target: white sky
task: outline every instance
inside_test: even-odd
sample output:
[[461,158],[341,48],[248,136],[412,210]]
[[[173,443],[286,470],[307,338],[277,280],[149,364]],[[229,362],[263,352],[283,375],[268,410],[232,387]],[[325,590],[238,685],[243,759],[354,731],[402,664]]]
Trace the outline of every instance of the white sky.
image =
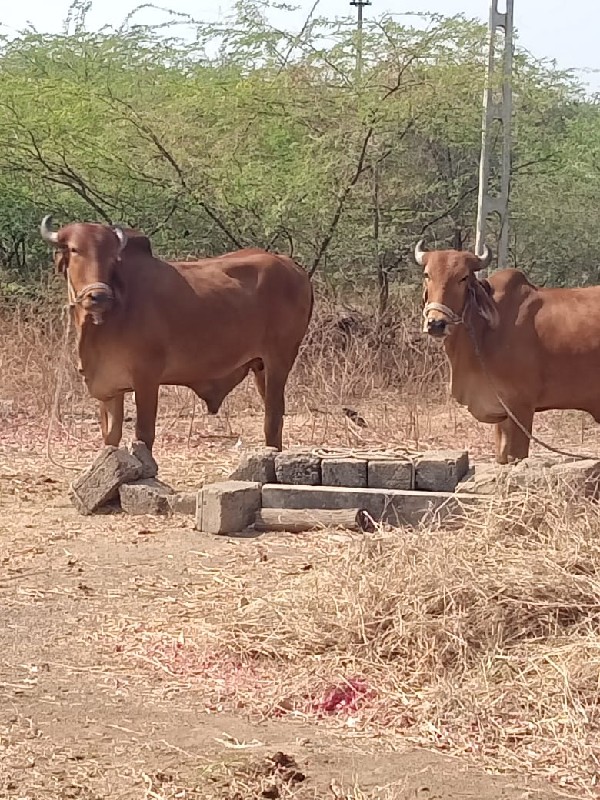
[[[520,44],[536,56],[555,60],[559,67],[581,70],[580,77],[589,83],[594,90],[600,90],[600,0],[572,0],[568,3],[558,0],[514,0],[515,24],[518,30]],[[39,32],[59,32],[67,14],[70,0],[23,0],[19,3],[3,0],[0,7],[0,32],[13,34],[31,22]],[[450,15],[461,12],[468,16],[488,21],[490,0],[372,0],[372,5],[364,10],[366,15],[389,13],[400,16],[408,12],[432,12]],[[217,21],[230,13],[233,5],[232,0],[166,0],[160,4],[202,20]],[[88,16],[88,25],[95,28],[107,24],[118,25],[131,10],[140,4],[140,0],[94,0],[92,10]],[[270,12],[270,18],[278,25],[292,30],[300,27],[315,0],[288,0],[299,9],[294,12]],[[320,0],[316,14],[332,18],[356,14],[356,9],[350,7],[349,0]],[[149,22],[164,20],[164,15],[152,9],[137,12],[136,21]],[[499,9],[504,10],[504,0],[499,0]]]

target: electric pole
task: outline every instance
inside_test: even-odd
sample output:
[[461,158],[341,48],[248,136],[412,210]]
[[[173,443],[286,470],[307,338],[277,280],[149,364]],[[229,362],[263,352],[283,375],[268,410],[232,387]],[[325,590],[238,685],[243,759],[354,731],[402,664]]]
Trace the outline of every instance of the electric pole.
[[[497,263],[500,268],[508,266],[509,201],[511,162],[512,81],[513,41],[513,0],[506,0],[506,12],[498,12],[498,0],[490,0],[488,56],[483,103],[482,142],[480,161],[475,252],[481,255],[485,239],[487,219],[491,213],[497,213],[500,219],[500,233],[498,245]],[[492,153],[492,134],[495,121],[499,122],[502,128],[501,146],[500,187],[499,192],[494,194],[490,193],[490,164]],[[495,62],[495,51],[496,35],[499,28],[504,31],[501,83],[501,92],[494,91],[499,82]]]
[[350,5],[357,7],[357,32],[356,55],[356,82],[359,86],[362,78],[362,62],[363,40],[363,7],[371,5],[371,0],[350,0]]

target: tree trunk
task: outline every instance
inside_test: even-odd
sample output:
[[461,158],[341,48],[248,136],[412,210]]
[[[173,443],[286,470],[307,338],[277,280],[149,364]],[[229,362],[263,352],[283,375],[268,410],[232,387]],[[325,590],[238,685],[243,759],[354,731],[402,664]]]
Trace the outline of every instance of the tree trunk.
[[363,510],[357,508],[337,510],[325,509],[291,509],[263,508],[256,512],[254,527],[256,531],[285,531],[295,533],[333,527],[340,527],[355,531],[366,531],[373,530],[373,523],[369,515]]

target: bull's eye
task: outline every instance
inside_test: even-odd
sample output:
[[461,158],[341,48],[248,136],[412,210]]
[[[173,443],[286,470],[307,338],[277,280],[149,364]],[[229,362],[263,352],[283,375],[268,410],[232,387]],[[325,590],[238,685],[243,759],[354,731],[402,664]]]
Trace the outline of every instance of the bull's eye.
[[430,279],[430,277],[428,273],[426,271],[424,274],[424,278],[426,281]]
[[466,281],[468,277],[468,275],[466,275],[460,279],[460,281],[461,283]]
[[72,254],[77,254],[78,252],[77,248],[73,247],[69,247],[69,252]]

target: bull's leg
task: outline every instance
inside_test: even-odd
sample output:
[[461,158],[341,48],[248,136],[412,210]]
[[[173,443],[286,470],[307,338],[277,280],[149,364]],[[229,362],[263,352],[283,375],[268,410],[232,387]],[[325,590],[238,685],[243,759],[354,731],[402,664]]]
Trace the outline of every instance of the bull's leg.
[[143,381],[145,382],[136,382],[134,387],[136,410],[136,425],[135,427],[136,439],[143,441],[151,452],[155,438],[155,431],[158,401],[159,386],[155,383]]
[[511,407],[512,412],[530,436],[527,435],[509,418],[495,426],[496,451],[496,459],[498,463],[505,464],[516,460],[520,460],[528,457],[530,444],[530,437],[532,430],[534,412],[531,408]]
[[265,370],[263,362],[259,361],[251,366],[252,367],[255,383],[260,396],[264,405],[266,398],[266,391]]
[[265,365],[266,372],[265,381],[265,423],[264,427],[266,446],[282,450],[283,417],[285,413],[285,386],[289,370]]
[[118,447],[121,440],[122,434],[124,414],[124,393],[121,393],[107,401],[100,401],[100,419],[102,435],[104,444]]

